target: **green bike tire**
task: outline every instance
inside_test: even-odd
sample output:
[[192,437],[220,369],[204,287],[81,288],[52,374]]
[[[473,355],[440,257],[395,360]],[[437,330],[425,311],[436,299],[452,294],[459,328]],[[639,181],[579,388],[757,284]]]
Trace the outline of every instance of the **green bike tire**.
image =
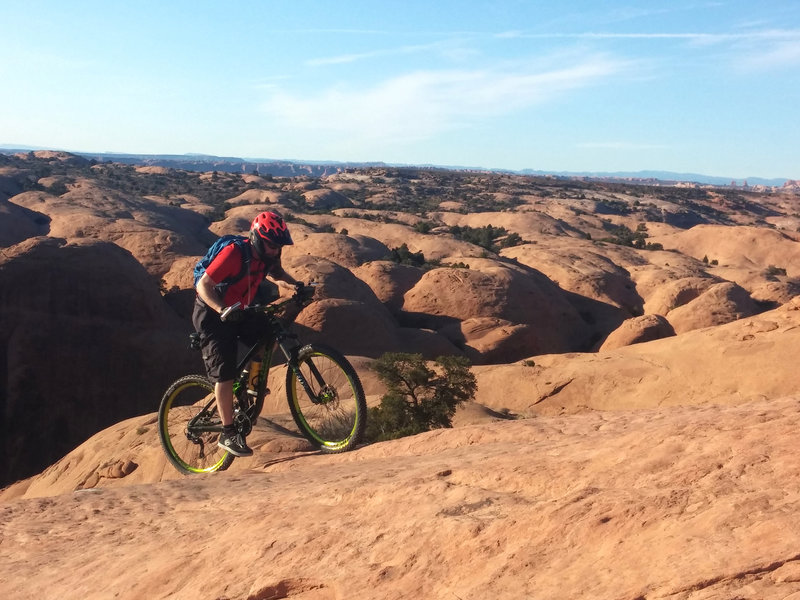
[[[366,424],[367,412],[366,401],[361,382],[355,370],[346,358],[336,350],[322,344],[311,343],[298,350],[296,365],[316,396],[324,395],[326,399],[322,402],[314,402],[308,395],[291,366],[287,369],[286,382],[286,391],[292,415],[300,431],[313,446],[324,453],[341,453],[352,449],[361,441]],[[320,382],[310,366],[315,366],[317,374],[322,376],[324,382]]]
[[165,393],[161,401],[158,413],[159,437],[163,448],[171,464],[179,471],[186,474],[215,472],[227,469],[234,460],[234,456],[217,445],[220,430],[212,431],[190,430],[189,423],[198,416],[197,422],[215,428],[221,425],[214,399],[214,385],[208,378],[200,375],[189,375],[176,380]]

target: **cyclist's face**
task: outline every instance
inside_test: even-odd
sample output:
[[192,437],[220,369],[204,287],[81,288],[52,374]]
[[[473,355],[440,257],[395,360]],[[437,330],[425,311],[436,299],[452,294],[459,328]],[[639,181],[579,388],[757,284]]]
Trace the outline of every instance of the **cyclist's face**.
[[276,256],[280,250],[280,246],[273,244],[266,240],[262,240],[262,248],[264,249],[264,253],[268,256]]

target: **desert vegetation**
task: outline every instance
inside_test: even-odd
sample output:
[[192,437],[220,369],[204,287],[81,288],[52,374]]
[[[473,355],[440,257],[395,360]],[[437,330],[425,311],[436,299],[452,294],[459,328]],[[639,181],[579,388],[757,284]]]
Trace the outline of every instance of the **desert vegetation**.
[[366,435],[368,441],[381,441],[421,433],[432,429],[450,427],[457,408],[465,402],[474,399],[476,388],[475,376],[469,371],[469,361],[464,357],[442,356],[430,363],[420,354],[386,353],[377,359],[372,367],[388,390],[382,397],[379,405],[370,409]]

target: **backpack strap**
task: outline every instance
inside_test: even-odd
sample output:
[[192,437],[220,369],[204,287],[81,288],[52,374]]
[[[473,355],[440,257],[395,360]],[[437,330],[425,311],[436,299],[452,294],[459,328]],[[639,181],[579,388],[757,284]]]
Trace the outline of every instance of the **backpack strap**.
[[234,277],[229,279],[226,283],[231,284],[237,282],[249,274],[251,260],[252,254],[250,244],[243,239],[235,242],[242,254],[242,266],[240,272]]

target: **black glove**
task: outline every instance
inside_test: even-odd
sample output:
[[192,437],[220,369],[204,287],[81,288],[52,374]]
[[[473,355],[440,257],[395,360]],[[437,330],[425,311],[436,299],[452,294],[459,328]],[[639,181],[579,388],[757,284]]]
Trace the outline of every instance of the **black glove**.
[[306,304],[310,302],[314,295],[315,291],[314,287],[305,285],[303,282],[298,282],[296,285],[295,299],[302,304]]
[[244,318],[245,314],[240,303],[238,302],[233,305],[226,307],[220,315],[221,321],[225,323],[238,323]]

